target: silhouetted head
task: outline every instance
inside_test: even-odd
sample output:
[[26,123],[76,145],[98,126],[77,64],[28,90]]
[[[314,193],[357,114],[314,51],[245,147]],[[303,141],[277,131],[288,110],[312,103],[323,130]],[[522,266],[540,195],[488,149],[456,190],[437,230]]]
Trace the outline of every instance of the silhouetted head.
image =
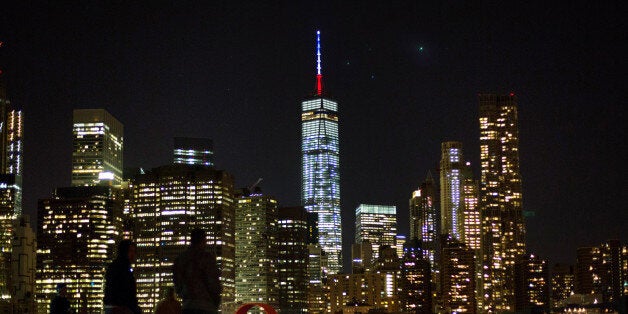
[[165,291],[165,298],[168,299],[174,299],[175,297],[175,291],[174,287],[167,287]]
[[191,237],[190,241],[192,246],[204,246],[206,243],[206,233],[203,229],[196,228],[191,231]]
[[134,262],[135,258],[135,244],[130,240],[122,240],[118,245],[117,258],[120,259],[124,259],[129,261],[130,262]]
[[56,287],[57,293],[58,295],[63,296],[65,297],[67,293],[67,287],[66,283],[58,283]]

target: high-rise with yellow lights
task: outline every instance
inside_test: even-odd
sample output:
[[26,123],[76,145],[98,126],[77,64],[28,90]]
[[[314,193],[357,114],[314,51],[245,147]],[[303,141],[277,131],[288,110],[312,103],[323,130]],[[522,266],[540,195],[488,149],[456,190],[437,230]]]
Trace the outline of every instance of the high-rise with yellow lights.
[[278,203],[274,198],[262,194],[261,189],[257,188],[253,192],[246,189],[245,193],[237,197],[235,230],[236,256],[235,289],[235,297],[236,303],[265,303],[277,308],[279,295],[278,284],[277,253],[278,249],[276,241],[277,237]]
[[525,227],[522,212],[522,185],[519,167],[519,144],[517,106],[517,97],[512,93],[508,95],[479,94],[480,153],[481,157],[480,204],[482,216],[482,228],[483,240],[482,249],[483,275],[483,310],[495,312],[513,311],[515,303],[514,280],[514,266],[516,257],[525,253]]
[[73,113],[73,141],[72,164],[72,186],[87,186],[99,184],[100,181],[109,181],[114,185],[120,185],[122,181],[123,163],[123,125],[104,109],[76,109]]
[[22,213],[22,186],[23,132],[23,116],[22,111],[13,107],[7,97],[1,69],[0,71],[0,300],[5,300],[11,298],[10,290],[16,290],[9,287],[10,283],[10,277],[11,241],[14,228],[14,222]]
[[67,285],[72,306],[77,312],[99,313],[102,308],[104,274],[106,265],[114,256],[115,243],[121,237],[122,223],[122,201],[113,187],[103,186],[82,186],[74,187],[57,188],[51,198],[40,199],[38,205],[37,246],[37,296],[39,313],[45,313],[48,309],[49,303],[56,293],[56,285],[63,282]]
[[137,283],[137,294],[140,305],[144,311],[148,312],[153,310],[166,288],[172,286],[172,267],[174,259],[189,246],[191,229],[200,228],[206,230],[208,249],[215,251],[221,271],[222,297],[222,311],[232,312],[235,290],[235,211],[233,181],[233,176],[223,170],[216,170],[209,166],[181,164],[173,164],[158,167],[139,175],[131,181],[129,212],[134,221],[134,239],[137,244],[137,259],[134,270]]

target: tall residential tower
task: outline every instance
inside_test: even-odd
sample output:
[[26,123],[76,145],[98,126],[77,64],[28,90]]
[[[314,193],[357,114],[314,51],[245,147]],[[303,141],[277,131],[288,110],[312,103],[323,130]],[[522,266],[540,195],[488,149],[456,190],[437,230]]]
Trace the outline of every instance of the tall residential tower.
[[464,204],[462,187],[463,175],[463,151],[461,142],[453,142],[443,142],[441,146],[440,176],[441,222],[441,233],[450,235],[457,240],[462,241],[464,228],[463,227],[463,208]]
[[515,301],[514,288],[514,267],[516,258],[525,253],[525,229],[522,211],[522,186],[519,168],[517,98],[514,93],[508,95],[486,94],[479,94],[480,151],[481,159],[480,204],[482,213],[483,245],[482,249],[484,271],[483,278],[484,310],[496,312],[510,311],[514,310]]
[[328,273],[339,273],[342,263],[342,242],[340,198],[339,149],[338,118],[338,107],[337,103],[324,95],[322,85],[321,58],[320,31],[317,31],[317,81],[315,94],[302,102],[302,203],[308,212],[318,214],[319,244],[328,257]]

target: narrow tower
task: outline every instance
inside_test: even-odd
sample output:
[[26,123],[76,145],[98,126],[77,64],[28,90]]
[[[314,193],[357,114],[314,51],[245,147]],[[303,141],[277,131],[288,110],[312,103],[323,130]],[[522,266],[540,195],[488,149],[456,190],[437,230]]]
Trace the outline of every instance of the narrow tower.
[[479,94],[480,151],[481,157],[480,203],[482,216],[482,242],[484,303],[482,311],[499,312],[513,311],[515,303],[514,265],[517,257],[525,253],[525,227],[522,212],[522,186],[519,168],[519,151],[517,105],[517,97],[512,92],[508,95]]
[[340,200],[339,145],[337,103],[324,95],[322,81],[320,31],[317,31],[317,69],[315,94],[302,102],[302,203],[308,212],[318,214],[319,244],[328,257],[328,273],[337,273],[341,270],[342,260],[341,256],[342,242]]

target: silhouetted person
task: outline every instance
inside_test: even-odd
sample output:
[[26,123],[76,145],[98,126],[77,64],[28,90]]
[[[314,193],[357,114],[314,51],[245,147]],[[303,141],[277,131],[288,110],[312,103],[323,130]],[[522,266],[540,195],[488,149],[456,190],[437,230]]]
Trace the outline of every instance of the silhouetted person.
[[182,308],[181,304],[175,297],[175,292],[173,287],[168,287],[166,290],[166,294],[164,299],[159,302],[155,309],[155,314],[182,314]]
[[136,249],[134,244],[129,240],[122,240],[119,244],[116,258],[107,268],[105,276],[105,287],[104,296],[105,314],[129,314],[133,313],[137,314],[141,313],[141,309],[139,308],[136,293],[136,282],[131,268],[131,264],[135,259],[135,253]]
[[218,313],[221,300],[221,287],[219,279],[219,270],[217,266],[216,258],[215,254],[206,251],[206,239],[205,232],[200,229],[194,229],[191,233],[191,243],[190,247],[176,258],[173,269],[175,289],[178,295],[182,297],[183,301],[182,307],[184,314],[197,314]]
[[56,288],[57,292],[56,296],[52,300],[50,304],[50,314],[61,314],[74,313],[74,312],[67,297],[67,285],[64,283],[59,283]]

